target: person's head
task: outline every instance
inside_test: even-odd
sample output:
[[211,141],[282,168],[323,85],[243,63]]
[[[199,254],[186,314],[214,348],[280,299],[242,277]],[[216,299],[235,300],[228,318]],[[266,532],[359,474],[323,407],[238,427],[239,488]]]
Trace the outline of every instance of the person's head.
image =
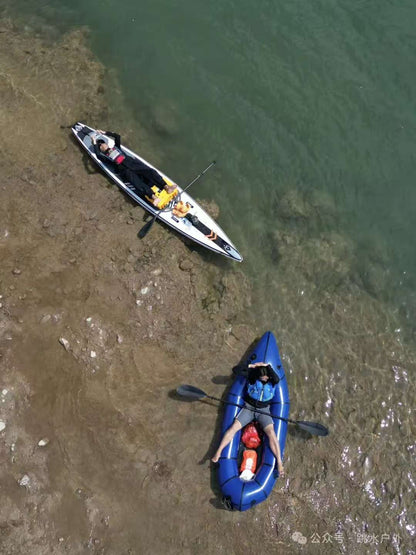
[[272,370],[270,366],[271,365],[264,365],[259,368],[259,379],[263,382],[267,382],[270,378]]
[[103,140],[98,140],[97,143],[101,152],[105,153],[109,148],[109,145]]

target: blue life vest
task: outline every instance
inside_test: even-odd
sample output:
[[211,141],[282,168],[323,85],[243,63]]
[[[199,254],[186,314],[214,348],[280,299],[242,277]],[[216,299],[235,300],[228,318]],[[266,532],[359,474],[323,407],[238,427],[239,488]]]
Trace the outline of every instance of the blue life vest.
[[254,384],[247,383],[247,392],[250,398],[255,401],[259,401],[261,403],[269,403],[274,396],[275,392],[275,386],[268,382],[264,383],[260,380],[256,380]]

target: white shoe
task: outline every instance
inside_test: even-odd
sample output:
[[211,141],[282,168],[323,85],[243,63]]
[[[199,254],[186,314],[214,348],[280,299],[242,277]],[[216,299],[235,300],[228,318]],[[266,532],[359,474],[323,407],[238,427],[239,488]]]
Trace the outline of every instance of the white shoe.
[[244,481],[248,481],[252,480],[255,475],[254,473],[247,469],[240,474],[240,478]]

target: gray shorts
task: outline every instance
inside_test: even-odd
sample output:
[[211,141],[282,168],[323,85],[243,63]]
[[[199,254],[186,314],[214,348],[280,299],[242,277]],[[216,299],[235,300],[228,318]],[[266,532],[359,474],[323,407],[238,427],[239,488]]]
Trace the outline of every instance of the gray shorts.
[[[273,419],[270,415],[270,406],[259,409],[263,412],[259,413],[252,407],[247,402],[244,407],[240,411],[236,417],[236,420],[238,420],[243,428],[248,424],[255,419],[260,423],[262,429],[273,423]],[[250,410],[245,407],[250,407],[255,410]],[[262,414],[267,413],[269,414]]]

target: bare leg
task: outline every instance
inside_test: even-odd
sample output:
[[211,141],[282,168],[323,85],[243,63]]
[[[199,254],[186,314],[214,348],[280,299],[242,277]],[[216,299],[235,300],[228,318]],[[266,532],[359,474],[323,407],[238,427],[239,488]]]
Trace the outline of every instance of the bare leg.
[[234,422],[226,432],[223,437],[217,450],[211,460],[215,463],[219,460],[223,449],[230,443],[234,436],[242,427],[239,421],[235,418]]
[[264,431],[268,437],[269,441],[269,445],[272,452],[277,460],[277,464],[280,476],[284,478],[284,468],[282,462],[280,448],[279,443],[275,434],[273,424],[270,424],[264,428]]

